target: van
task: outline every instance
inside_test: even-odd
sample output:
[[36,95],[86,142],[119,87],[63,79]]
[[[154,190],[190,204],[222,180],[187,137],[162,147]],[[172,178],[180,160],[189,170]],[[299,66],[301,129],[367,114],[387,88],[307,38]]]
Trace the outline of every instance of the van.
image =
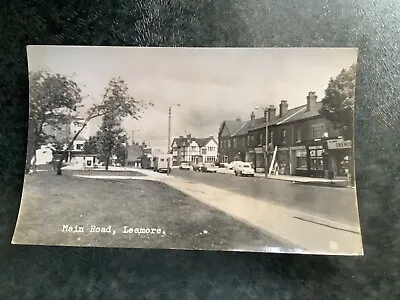
[[172,166],[167,164],[171,161],[170,156],[171,155],[160,155],[154,158],[154,171],[159,172],[168,172],[168,167],[171,168],[171,167]]

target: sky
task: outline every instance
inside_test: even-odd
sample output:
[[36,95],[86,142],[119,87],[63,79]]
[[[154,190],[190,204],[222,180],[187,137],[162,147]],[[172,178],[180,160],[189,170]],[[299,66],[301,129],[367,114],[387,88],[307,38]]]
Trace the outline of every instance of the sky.
[[[196,137],[217,136],[219,127],[223,120],[233,120],[239,117],[243,120],[248,120],[253,110],[258,118],[263,115],[262,111],[254,108],[274,105],[278,108],[280,101],[284,99],[288,101],[289,109],[306,103],[306,97],[309,91],[315,91],[321,101],[330,78],[338,75],[343,68],[348,68],[357,61],[357,50],[352,48],[167,48],[121,47],[53,46],[27,46],[29,71],[46,70],[50,72],[70,76],[79,86],[86,97],[80,114],[84,117],[87,109],[94,103],[100,103],[105,89],[110,79],[120,76],[128,85],[130,95],[138,100],[151,101],[155,105],[142,112],[140,121],[125,118],[123,125],[129,136],[139,142],[145,141],[155,148],[167,148],[168,124],[168,108],[174,104],[181,104],[172,108],[171,127],[171,138],[189,134]],[[91,134],[95,134],[102,119],[98,119],[90,125]]]

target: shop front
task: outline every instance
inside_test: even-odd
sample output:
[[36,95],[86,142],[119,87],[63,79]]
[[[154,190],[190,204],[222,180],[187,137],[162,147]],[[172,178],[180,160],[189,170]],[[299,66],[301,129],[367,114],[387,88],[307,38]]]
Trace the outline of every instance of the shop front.
[[327,140],[327,147],[329,155],[330,161],[330,167],[333,172],[335,177],[349,177],[352,168],[351,165],[353,157],[352,141],[340,139],[336,139]]
[[286,147],[278,147],[276,155],[275,162],[273,168],[273,172],[274,174],[285,175],[290,175],[290,163],[291,165],[290,158],[290,148]]
[[257,147],[259,148],[254,148],[254,154],[253,152],[254,158],[254,162],[253,164],[255,172],[259,172],[260,173],[265,172],[265,166],[264,151],[262,147]]
[[327,171],[329,168],[328,153],[326,147],[326,142],[322,140],[318,141],[313,141],[305,143],[305,144],[293,147],[290,147],[290,164],[289,171],[290,175],[312,177],[318,177],[322,178],[327,176]]

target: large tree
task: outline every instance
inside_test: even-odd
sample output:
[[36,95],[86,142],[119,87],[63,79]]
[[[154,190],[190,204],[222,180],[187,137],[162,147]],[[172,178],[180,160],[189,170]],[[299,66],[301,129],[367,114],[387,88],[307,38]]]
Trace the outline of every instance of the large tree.
[[36,150],[42,145],[47,142],[52,138],[51,131],[45,129],[57,129],[68,121],[69,116],[74,113],[82,101],[81,90],[75,82],[63,75],[50,73],[45,71],[37,71],[29,74],[29,127],[27,149],[27,155],[26,172],[28,172],[35,163]]
[[116,120],[120,122],[125,118],[129,116],[137,120],[141,118],[140,113],[149,106],[153,106],[152,102],[146,102],[138,100],[129,95],[128,87],[124,80],[119,77],[110,80],[103,96],[103,101],[99,104],[94,104],[88,109],[86,118],[81,127],[70,141],[66,148],[63,152],[57,166],[57,174],[62,176],[62,169],[61,171],[62,164],[65,159],[75,140],[86,127],[89,122],[95,118],[103,117],[103,124],[104,122],[104,118],[108,118],[110,120]]
[[105,162],[105,167],[108,171],[109,164],[112,157],[116,154],[115,150],[121,147],[121,140],[126,139],[126,135],[124,134],[124,130],[121,125],[120,117],[112,113],[103,116],[103,120],[102,124],[98,133],[99,139],[99,147],[101,159]]
[[87,154],[98,154],[99,152],[99,139],[98,135],[94,136],[90,136],[88,140],[84,143],[83,150],[84,153]]
[[343,69],[339,75],[335,78],[331,78],[325,91],[325,95],[322,101],[322,106],[320,113],[333,123],[334,127],[340,130],[343,138],[352,140],[354,127],[353,123],[354,117],[354,104],[355,92],[356,70],[356,65],[352,65],[349,69]]

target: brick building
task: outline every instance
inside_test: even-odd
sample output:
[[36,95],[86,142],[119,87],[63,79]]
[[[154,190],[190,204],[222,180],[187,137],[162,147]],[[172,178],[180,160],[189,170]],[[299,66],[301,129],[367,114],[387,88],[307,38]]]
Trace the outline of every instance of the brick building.
[[[239,128],[230,135],[229,124],[232,128],[233,121],[224,121],[221,126],[220,133],[221,137],[219,146],[220,156],[226,155],[228,163],[234,160],[233,154],[240,152],[240,160],[251,162],[257,172],[264,172],[266,143],[265,138],[266,119],[268,119],[268,142],[267,155],[269,168],[273,158],[273,154],[276,148],[276,158],[278,174],[317,177],[328,177],[328,171],[333,171],[334,176],[345,176],[349,169],[349,161],[353,156],[352,141],[344,141],[331,122],[319,114],[323,102],[317,102],[317,95],[311,91],[306,98],[306,104],[290,109],[287,100],[282,100],[279,106],[278,113],[274,106],[270,106],[264,110],[264,118],[256,119],[253,112],[249,121],[242,122]],[[234,141],[236,138],[236,143],[222,142],[229,140]]]

